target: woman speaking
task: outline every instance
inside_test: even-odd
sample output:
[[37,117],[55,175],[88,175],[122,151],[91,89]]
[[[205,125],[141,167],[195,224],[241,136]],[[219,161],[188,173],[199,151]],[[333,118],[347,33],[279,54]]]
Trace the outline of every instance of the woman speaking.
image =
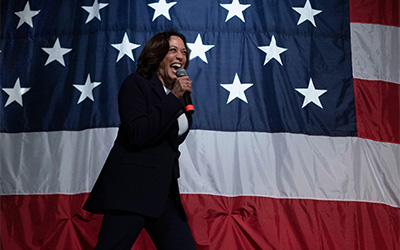
[[189,61],[189,52],[184,35],[174,31],[168,31],[154,35],[145,45],[138,60],[138,65],[136,73],[129,75],[124,81],[118,94],[119,113],[121,122],[117,137],[100,174],[83,208],[93,213],[104,214],[96,247],[97,250],[110,249],[130,249],[143,228],[146,229],[157,249],[180,249],[185,250],[196,249],[184,209],[181,203],[177,179],[179,175],[179,145],[183,142],[187,135],[192,122],[191,116],[185,112],[182,98],[185,92],[192,92],[192,82],[188,76],[176,77],[176,71],[180,68],[187,68]]

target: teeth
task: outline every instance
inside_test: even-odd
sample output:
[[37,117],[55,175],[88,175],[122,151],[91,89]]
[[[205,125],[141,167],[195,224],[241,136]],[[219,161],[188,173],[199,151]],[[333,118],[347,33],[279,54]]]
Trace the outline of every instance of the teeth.
[[177,69],[180,68],[181,68],[181,64],[172,64],[171,66]]

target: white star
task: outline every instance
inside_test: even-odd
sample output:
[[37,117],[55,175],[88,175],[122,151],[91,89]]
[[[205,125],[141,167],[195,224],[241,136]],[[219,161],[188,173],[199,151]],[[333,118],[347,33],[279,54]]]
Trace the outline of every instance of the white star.
[[159,2],[155,3],[148,4],[148,6],[149,6],[155,10],[152,21],[154,21],[157,17],[161,15],[165,16],[168,20],[171,20],[169,13],[169,9],[177,3],[178,2],[174,2],[166,3],[166,0],[159,0]]
[[25,6],[24,10],[23,11],[15,12],[15,13],[20,19],[18,24],[17,29],[24,23],[26,23],[32,27],[33,29],[33,25],[32,18],[37,15],[40,11],[41,10],[36,11],[30,10],[30,6],[29,1],[28,1]]
[[118,57],[116,61],[117,62],[125,55],[127,55],[133,61],[135,61],[132,52],[132,50],[137,48],[141,46],[139,44],[131,43],[130,42],[127,33],[125,32],[122,42],[123,43],[117,44],[113,44],[111,45],[119,51]]
[[214,47],[214,45],[203,45],[202,40],[200,35],[199,33],[194,43],[187,43],[187,44],[191,51],[190,56],[190,60],[195,59],[193,58],[199,57],[206,63],[208,63],[207,58],[205,54],[207,51]]
[[233,17],[236,16],[242,20],[244,22],[245,22],[244,18],[243,13],[244,10],[251,6],[251,4],[241,4],[240,5],[239,0],[232,0],[232,3],[230,4],[220,4],[221,6],[227,10],[228,10],[228,13],[225,22],[226,22]]
[[63,56],[72,50],[73,49],[67,48],[62,48],[60,45],[59,38],[57,38],[53,46],[53,48],[42,48],[45,52],[49,54],[48,58],[45,64],[45,66],[52,62],[53,61],[57,61],[64,66],[65,66],[64,60]]
[[275,59],[282,65],[280,54],[286,51],[288,49],[286,48],[279,47],[276,45],[276,41],[274,36],[272,36],[271,41],[269,46],[263,46],[257,47],[261,50],[266,53],[265,62],[264,60],[264,65],[266,65],[271,59]]
[[81,7],[89,13],[89,14],[87,19],[85,23],[87,23],[89,22],[95,17],[99,20],[101,21],[100,10],[108,5],[108,3],[98,3],[98,0],[95,0],[93,4],[93,6],[83,6]]
[[315,89],[312,79],[310,78],[309,84],[308,88],[296,88],[295,90],[302,94],[305,97],[304,100],[302,107],[303,108],[307,105],[312,102],[316,104],[318,106],[323,109],[323,108],[319,99],[319,95],[320,96],[326,92],[327,92],[327,90],[317,89]]
[[307,20],[308,20],[316,27],[314,16],[323,11],[321,10],[312,9],[312,7],[309,0],[307,0],[304,7],[303,8],[299,7],[293,7],[293,9],[301,15],[298,21],[297,25],[301,24],[302,23]]
[[4,90],[9,96],[4,107],[8,106],[10,104],[15,101],[22,106],[23,106],[22,95],[23,95],[30,90],[30,86],[29,88],[21,88],[20,84],[20,80],[21,79],[17,78],[16,82],[13,88],[3,88],[3,92]]
[[81,85],[73,84],[74,87],[78,89],[81,93],[80,97],[77,103],[78,104],[80,103],[88,97],[89,98],[93,101],[94,101],[93,93],[93,89],[102,83],[100,82],[94,82],[92,83],[90,78],[90,74],[88,74],[86,81],[84,85]]
[[236,73],[232,84],[220,84],[221,86],[230,92],[227,103],[226,104],[230,103],[230,102],[236,98],[239,98],[245,102],[248,103],[246,96],[244,92],[246,90],[254,84],[250,83],[241,83],[237,73]]

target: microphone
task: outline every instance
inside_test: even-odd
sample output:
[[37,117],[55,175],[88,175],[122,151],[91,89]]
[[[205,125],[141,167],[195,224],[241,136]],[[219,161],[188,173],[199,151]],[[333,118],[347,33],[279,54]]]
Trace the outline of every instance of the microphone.
[[[190,114],[191,116],[194,112],[194,106],[193,106],[190,94],[191,93],[186,91],[183,95],[183,98],[185,106],[186,113]],[[176,73],[177,77],[187,76],[187,73],[185,69],[181,68],[179,68]]]

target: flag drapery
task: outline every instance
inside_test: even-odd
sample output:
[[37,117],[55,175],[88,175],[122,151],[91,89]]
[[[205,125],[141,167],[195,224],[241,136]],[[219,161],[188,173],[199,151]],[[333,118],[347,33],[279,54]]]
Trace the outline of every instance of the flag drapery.
[[[145,1],[89,0],[75,1],[1,0],[1,86],[0,103],[1,177],[1,249],[91,249],[95,245],[102,217],[83,211],[82,206],[98,175],[116,136],[119,123],[117,94],[124,78],[136,70],[136,62],[146,41],[156,33],[174,28],[185,35],[191,52],[188,74],[193,81],[194,123],[188,138],[182,145],[180,191],[198,249],[400,249],[400,17],[400,5],[398,0],[379,1],[375,0],[270,0],[153,0]],[[147,234],[143,232],[132,249],[155,249]]]

